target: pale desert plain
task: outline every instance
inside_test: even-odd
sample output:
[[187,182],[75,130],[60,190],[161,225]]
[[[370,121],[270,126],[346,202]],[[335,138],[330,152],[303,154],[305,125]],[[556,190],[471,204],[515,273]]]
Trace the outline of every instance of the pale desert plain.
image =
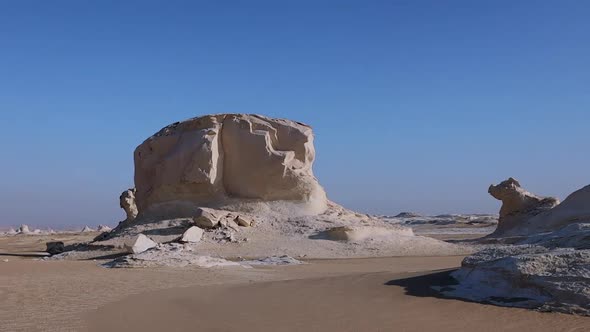
[[111,228],[58,231],[37,231],[25,226],[5,231],[0,238],[0,331],[454,331],[590,331],[590,187],[584,187],[561,202],[555,198],[540,197],[524,190],[518,181],[511,178],[487,189],[492,197],[503,202],[498,215],[458,215],[424,216],[408,212],[391,216],[363,215],[331,202],[312,170],[315,152],[311,127],[295,121],[243,114],[219,114],[195,118],[169,125],[143,142],[135,151],[135,187],[121,193],[120,204],[127,214],[122,222],[105,221]]

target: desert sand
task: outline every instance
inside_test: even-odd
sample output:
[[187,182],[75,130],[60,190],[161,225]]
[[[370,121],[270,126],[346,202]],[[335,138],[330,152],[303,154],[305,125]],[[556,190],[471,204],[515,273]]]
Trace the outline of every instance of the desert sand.
[[[123,329],[131,331],[303,331],[461,331],[467,330],[492,331],[584,331],[590,329],[590,318],[579,316],[500,307],[432,296],[429,286],[437,284],[441,271],[458,268],[464,256],[428,257],[402,257],[326,260],[311,260],[302,265],[265,267],[175,268],[109,269],[99,266],[100,261],[48,261],[16,256],[14,250],[11,256],[2,255],[0,263],[0,331],[119,331]],[[0,252],[17,239],[21,251],[29,254],[39,249],[38,240],[32,236],[0,238]]]

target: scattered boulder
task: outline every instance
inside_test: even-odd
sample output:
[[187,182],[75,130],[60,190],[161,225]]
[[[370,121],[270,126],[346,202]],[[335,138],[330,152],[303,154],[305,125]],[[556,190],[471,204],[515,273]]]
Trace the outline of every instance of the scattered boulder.
[[51,242],[47,242],[46,245],[46,252],[50,254],[50,255],[54,255],[63,253],[65,250],[65,246],[63,242],[59,241],[55,241]]
[[[220,114],[203,116],[172,124],[164,128],[139,145],[134,152],[136,196],[137,207],[140,211],[161,215],[158,210],[175,211],[175,215],[162,217],[189,217],[195,212],[185,205],[189,202],[193,207],[212,206],[240,201],[242,207],[248,203],[265,202],[270,206],[279,202],[292,202],[291,213],[303,215],[315,215],[323,212],[327,206],[326,194],[312,173],[312,165],[315,158],[312,129],[308,126],[294,121],[270,118],[258,115],[236,114]],[[179,215],[181,209],[186,209],[186,215]],[[168,205],[177,205],[178,209],[171,209]]]
[[238,215],[234,220],[237,224],[238,225],[244,227],[248,227],[253,226],[254,222],[253,220],[241,215]]
[[200,228],[195,226],[192,226],[184,232],[180,240],[180,242],[189,243],[195,243],[200,242],[204,233],[203,229]]
[[136,254],[141,253],[157,246],[157,243],[152,240],[148,237],[143,234],[139,234],[134,240],[129,243],[125,243],[125,248],[131,253]]
[[134,221],[138,214],[138,208],[137,208],[135,195],[137,189],[133,188],[125,191],[120,195],[120,207],[124,210],[126,214],[126,218],[123,222],[130,222]]
[[201,228],[208,229],[214,228],[218,226],[220,221],[221,215],[220,211],[208,208],[199,208],[196,215],[193,218],[195,225]]
[[516,235],[524,231],[523,226],[524,222],[535,216],[547,211],[553,208],[559,204],[559,199],[551,197],[541,197],[531,193],[523,189],[518,181],[513,178],[510,178],[497,185],[491,185],[488,190],[489,194],[495,198],[502,201],[497,229],[492,235],[495,237],[499,236]]

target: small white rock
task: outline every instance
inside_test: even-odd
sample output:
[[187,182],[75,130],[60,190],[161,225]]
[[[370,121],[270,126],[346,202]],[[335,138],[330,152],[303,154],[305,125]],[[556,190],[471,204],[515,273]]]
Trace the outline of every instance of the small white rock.
[[136,254],[141,253],[149,249],[153,248],[157,246],[157,243],[152,240],[148,237],[143,234],[139,234],[135,239],[134,241],[128,244],[125,244],[125,248],[131,252],[131,253]]
[[180,242],[189,243],[194,243],[199,242],[202,238],[204,232],[201,228],[194,226],[192,226],[184,232],[180,240]]

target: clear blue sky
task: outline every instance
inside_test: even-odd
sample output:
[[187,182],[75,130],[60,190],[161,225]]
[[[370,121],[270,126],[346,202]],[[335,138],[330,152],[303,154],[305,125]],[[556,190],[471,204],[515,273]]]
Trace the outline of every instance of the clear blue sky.
[[49,225],[115,223],[124,217],[118,206],[118,194],[133,183],[132,150],[146,138],[168,123],[208,113],[243,112],[295,119],[314,126],[318,156],[314,171],[332,199],[354,209],[372,213],[394,213],[405,210],[427,213],[466,212],[496,212],[500,204],[487,194],[487,186],[513,175],[537,194],[564,196],[590,182],[590,1],[125,1],[22,1],[0,1],[0,151],[0,224]]

